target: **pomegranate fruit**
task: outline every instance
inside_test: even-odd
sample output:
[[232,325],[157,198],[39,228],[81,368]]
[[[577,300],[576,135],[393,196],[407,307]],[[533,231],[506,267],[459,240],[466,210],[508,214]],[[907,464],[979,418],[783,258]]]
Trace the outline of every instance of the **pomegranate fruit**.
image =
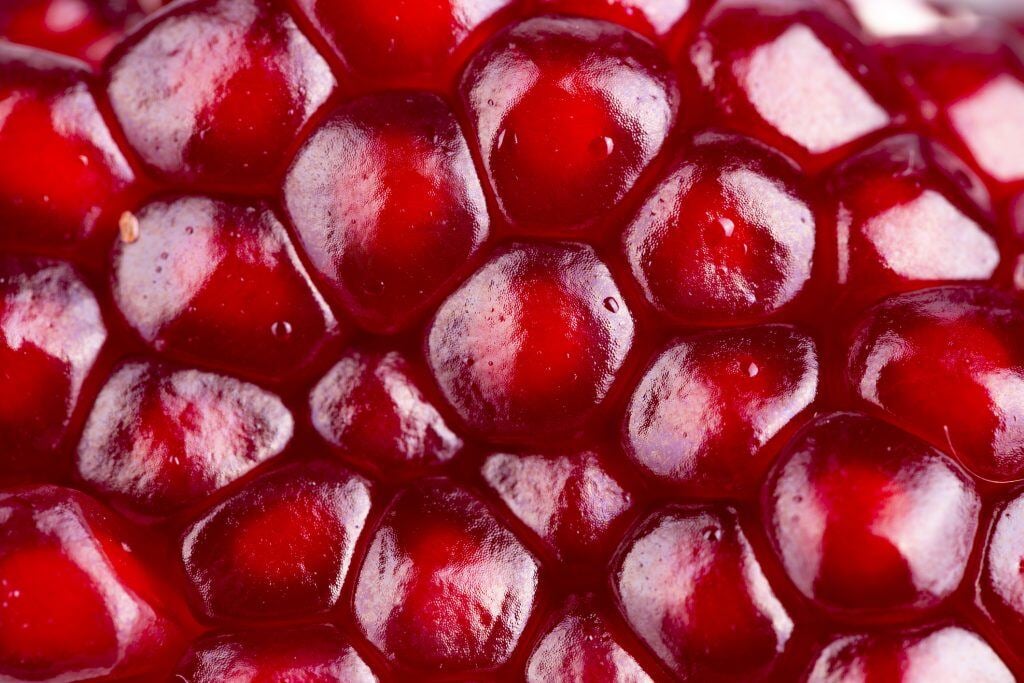
[[1001,17],[946,0],[8,0],[0,3],[0,680],[5,682],[354,683],[418,681],[500,683],[1006,683],[1024,679],[1024,45],[1012,0],[991,2]]

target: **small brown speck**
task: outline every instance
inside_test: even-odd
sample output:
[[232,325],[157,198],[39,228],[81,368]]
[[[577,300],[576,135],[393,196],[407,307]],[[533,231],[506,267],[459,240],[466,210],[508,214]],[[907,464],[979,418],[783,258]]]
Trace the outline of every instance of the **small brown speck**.
[[126,211],[121,214],[119,221],[119,227],[121,240],[125,243],[130,244],[135,242],[139,239],[140,227],[138,219],[131,211]]

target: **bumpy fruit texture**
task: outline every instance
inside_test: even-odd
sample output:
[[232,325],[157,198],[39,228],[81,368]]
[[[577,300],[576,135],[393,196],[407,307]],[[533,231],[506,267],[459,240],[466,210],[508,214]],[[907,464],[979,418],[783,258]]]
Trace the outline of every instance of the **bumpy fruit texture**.
[[482,683],[1010,683],[1024,676],[1024,49],[1017,27],[921,0],[174,0],[11,0],[1,5],[0,109],[0,680],[225,683],[467,681]]

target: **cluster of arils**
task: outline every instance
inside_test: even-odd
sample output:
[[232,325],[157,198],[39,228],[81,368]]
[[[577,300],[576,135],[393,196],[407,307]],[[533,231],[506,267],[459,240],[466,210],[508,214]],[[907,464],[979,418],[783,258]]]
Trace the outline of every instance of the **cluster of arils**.
[[150,6],[83,0],[23,0],[0,8],[0,27],[15,40],[69,50],[97,64],[0,41],[0,680],[19,681],[106,679],[220,681],[747,681],[1009,683],[1024,669],[1024,302],[1024,54],[1012,27],[906,0],[896,25],[869,0],[309,0],[180,0],[143,19]]

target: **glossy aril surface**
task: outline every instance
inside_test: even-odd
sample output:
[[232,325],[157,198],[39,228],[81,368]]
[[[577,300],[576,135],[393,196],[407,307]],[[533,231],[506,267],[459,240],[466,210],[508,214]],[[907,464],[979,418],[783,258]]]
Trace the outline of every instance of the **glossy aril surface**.
[[184,534],[182,541],[182,560],[196,606],[209,618],[236,619],[282,619],[298,615],[326,613],[337,602],[350,565],[356,541],[365,525],[371,504],[370,485],[361,477],[338,465],[314,462],[306,465],[293,465],[268,474],[205,513]]
[[96,298],[71,265],[62,262],[27,258],[1,257],[0,262],[0,382],[0,458],[6,475],[25,470],[45,470],[61,464],[53,455],[63,447],[69,424],[76,410],[83,387],[95,364],[107,338],[107,332]]
[[0,0],[0,681],[16,683],[797,683],[1011,683],[1024,677],[1024,294],[1023,33],[1010,0]]
[[346,76],[368,87],[402,87],[447,88],[479,39],[479,28],[500,18],[512,16],[520,3],[515,0],[401,0],[383,3],[373,0],[295,0],[295,4],[320,32],[342,61]]
[[667,175],[645,201],[623,233],[623,249],[632,274],[650,303],[668,318],[680,324],[736,324],[763,318],[793,302],[812,278],[816,235],[815,218],[797,172],[785,159],[752,141],[725,135],[711,134],[698,136],[693,145],[672,164]]
[[525,680],[529,683],[554,683],[565,680],[582,681],[614,681],[618,683],[646,683],[653,680],[623,647],[617,641],[610,624],[595,606],[591,596],[573,596],[544,634],[528,660]]
[[885,140],[839,165],[830,182],[835,201],[839,281],[854,298],[868,301],[890,294],[948,281],[985,281],[992,277],[1000,263],[1000,252],[990,222],[991,206],[987,190],[968,167],[943,146],[918,137],[902,135]]
[[274,681],[298,681],[302,683],[332,683],[338,681],[349,683],[374,683],[378,680],[359,655],[335,628],[325,625],[286,627],[253,632],[212,634],[195,643],[179,665],[177,671],[178,676],[194,683],[270,683]]
[[835,160],[856,141],[888,128],[899,119],[902,100],[876,54],[859,42],[839,2],[796,0],[718,0],[711,5],[686,52],[692,77],[700,83],[717,117],[737,129],[780,149],[808,170],[817,170]]
[[276,378],[302,369],[339,328],[332,313],[314,288],[281,222],[265,203],[249,204],[211,200],[199,196],[149,203],[127,220],[134,221],[134,233],[115,242],[111,256],[112,295],[122,317],[151,347],[189,361],[210,363],[242,375]]
[[823,650],[805,679],[809,683],[866,683],[877,680],[911,683],[919,681],[940,680],[956,683],[1007,683],[1016,680],[1008,668],[984,640],[974,633],[959,626],[942,626],[905,634],[887,634],[875,636],[855,635],[835,640]]
[[54,485],[10,489],[0,494],[0,578],[0,676],[10,681],[49,680],[90,680],[110,674],[123,676],[146,671],[175,656],[182,634],[159,586],[116,530],[117,522],[96,502],[80,493]]
[[634,320],[608,270],[590,246],[570,243],[544,244],[519,243],[500,250],[440,306],[428,329],[426,343],[427,360],[442,391],[464,421],[474,429],[512,442],[535,443],[578,427],[606,396],[633,342]]
[[326,63],[300,31],[291,17],[270,0],[208,0],[181,3],[138,31],[116,51],[109,68],[107,94],[118,123],[137,156],[155,173],[173,183],[248,189],[252,184],[274,182],[286,161],[286,154],[297,132],[332,92],[336,81]]
[[533,609],[538,583],[538,561],[493,515],[476,496],[448,481],[431,479],[400,492],[383,517],[369,547],[359,573],[354,595],[354,620],[364,635],[386,658],[410,676],[431,672],[468,672],[493,670],[509,659],[520,638]]
[[310,412],[314,429],[342,456],[385,477],[417,476],[448,461],[458,453],[464,443],[424,391],[423,373],[403,353],[354,349],[341,358],[319,382],[310,394]]
[[697,497],[726,497],[755,490],[775,455],[768,443],[787,430],[792,420],[814,401],[818,384],[818,358],[813,339],[794,327],[772,325],[727,332],[712,332],[678,340],[655,359],[638,384],[627,409],[622,429],[624,449],[634,463],[649,475]]
[[481,472],[485,480],[512,513],[543,540],[552,553],[564,561],[585,563],[607,557],[632,505],[633,496],[608,470],[608,463],[614,459],[606,454],[590,451],[564,454],[524,454],[494,453],[484,461]]
[[[483,192],[467,144],[453,111],[438,97],[425,93],[411,94],[393,93],[361,98],[334,112],[299,152],[284,184],[284,203],[300,239],[333,302],[371,331],[390,332],[402,327],[448,289],[487,236],[489,224]],[[436,257],[442,250],[448,258]]]
[[992,290],[974,287],[947,287],[920,291],[889,299],[870,310],[858,324],[849,353],[847,374],[852,392],[877,410],[955,456],[969,469],[988,480],[1009,481],[1024,479],[1024,436],[1015,428],[1021,414],[1016,387],[1022,382],[1019,338],[1024,334],[1024,313],[1013,298]]
[[488,177],[504,218],[516,229],[576,233],[590,229],[623,198],[665,142],[679,106],[679,91],[669,66],[653,46],[631,32],[608,23],[568,17],[541,17],[514,25],[501,32],[479,51],[463,74],[459,88]]
[[292,437],[295,420],[277,397],[256,386],[221,375],[145,361],[131,361],[116,369],[97,397],[78,446],[75,463],[79,478],[108,499],[149,514],[164,515],[199,501],[282,452]]
[[653,514],[626,539],[612,573],[613,590],[625,618],[639,636],[678,678],[685,680],[747,680],[767,675],[778,659],[792,633],[793,622],[772,591],[733,510],[717,507],[670,507]]
[[971,481],[950,459],[913,437],[889,425],[858,414],[840,413],[818,418],[787,445],[764,488],[764,516],[770,539],[794,585],[820,608],[840,613],[852,620],[911,614],[932,608],[951,595],[962,579],[977,531],[980,502]]
[[112,236],[108,213],[135,177],[102,117],[91,91],[92,78],[83,62],[3,42],[0,48],[0,164],[0,244],[32,249],[53,250],[77,248],[86,241]]
[[1024,144],[1022,104],[1024,100],[1024,65],[1013,37],[991,26],[961,35],[949,32],[898,43],[891,48],[896,62],[903,68],[910,83],[917,90],[924,113],[951,142],[960,146],[980,171],[990,179],[993,190],[998,193],[1024,179],[1024,164],[1020,159]]

